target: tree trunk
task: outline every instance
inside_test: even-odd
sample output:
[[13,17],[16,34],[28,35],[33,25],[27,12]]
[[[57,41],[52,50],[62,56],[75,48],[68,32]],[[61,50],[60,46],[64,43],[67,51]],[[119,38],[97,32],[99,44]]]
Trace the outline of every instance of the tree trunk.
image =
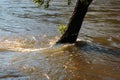
[[71,16],[70,20],[67,26],[67,30],[66,31],[58,41],[57,43],[74,43],[76,40],[79,33],[79,31],[81,28],[82,23],[84,18],[89,6],[92,1],[93,0],[77,0],[77,1],[72,17]]

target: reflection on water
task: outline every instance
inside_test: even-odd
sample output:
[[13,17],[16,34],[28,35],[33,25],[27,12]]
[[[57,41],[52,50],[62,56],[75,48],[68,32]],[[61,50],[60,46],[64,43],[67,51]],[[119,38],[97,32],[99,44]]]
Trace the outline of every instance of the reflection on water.
[[89,11],[87,14],[80,33],[79,38],[83,40],[74,44],[70,44],[58,45],[51,46],[59,39],[57,29],[57,24],[66,24],[72,11],[74,4],[73,0],[73,4],[68,7],[66,2],[63,0],[54,0],[50,3],[51,5],[48,10],[40,9],[30,0],[0,0],[0,57],[0,80],[91,80],[89,79],[96,80],[120,80],[120,35],[119,31],[120,31],[119,25],[120,21],[120,13],[119,0],[112,0],[104,1],[94,0],[92,4],[89,9]]

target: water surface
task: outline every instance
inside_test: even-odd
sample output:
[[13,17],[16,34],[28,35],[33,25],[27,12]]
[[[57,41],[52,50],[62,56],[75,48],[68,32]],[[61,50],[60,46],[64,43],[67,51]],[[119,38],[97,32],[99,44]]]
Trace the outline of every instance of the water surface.
[[120,11],[119,0],[110,0],[106,1],[102,0],[94,0],[90,7],[86,16],[79,35],[79,39],[82,40],[74,44],[58,45],[51,47],[55,42],[59,39],[60,35],[57,30],[58,24],[67,24],[74,7],[76,1],[72,1],[72,5],[68,6],[66,1],[62,0],[54,0],[50,3],[50,7],[46,10],[43,8],[38,8],[37,5],[32,2],[32,0],[0,0],[0,57],[0,80],[91,80],[89,79],[96,80],[120,80],[120,32],[120,25],[119,27],[120,19]]

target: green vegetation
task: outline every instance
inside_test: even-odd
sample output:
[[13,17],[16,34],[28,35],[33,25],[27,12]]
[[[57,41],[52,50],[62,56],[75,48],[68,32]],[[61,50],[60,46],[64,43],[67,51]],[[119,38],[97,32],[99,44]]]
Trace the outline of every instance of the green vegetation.
[[[45,8],[48,8],[49,6],[49,4],[51,0],[33,0],[34,4],[35,2],[40,8],[43,4]],[[80,0],[80,2],[85,4],[89,4],[89,0]],[[67,0],[68,5],[70,5],[72,1],[73,0]]]
[[65,32],[67,28],[68,27],[62,24],[61,24],[59,25],[58,26],[58,31],[61,32],[59,33],[63,35]]
[[34,4],[35,2],[40,8],[44,3],[44,8],[48,8],[49,6],[49,2],[52,0],[33,0]]
[[[33,0],[34,4],[35,2],[40,8],[43,4],[44,6],[44,8],[48,8],[49,6],[49,4],[51,0]],[[72,4],[71,3],[71,0],[68,0],[68,5]]]

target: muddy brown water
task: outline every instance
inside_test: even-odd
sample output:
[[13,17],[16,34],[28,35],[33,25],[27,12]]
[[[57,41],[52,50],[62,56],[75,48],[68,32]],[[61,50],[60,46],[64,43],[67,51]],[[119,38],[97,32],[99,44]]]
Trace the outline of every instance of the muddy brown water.
[[38,8],[37,5],[32,2],[32,0],[0,0],[0,80],[120,80],[120,25],[119,27],[120,21],[120,5],[119,7],[120,1],[118,0],[110,0],[106,1],[104,0],[98,1],[100,0],[94,0],[90,7],[88,12],[84,20],[78,39],[81,40],[74,44],[70,44],[58,45],[52,46],[57,40],[61,36],[57,30],[58,24],[67,24],[67,23],[75,5],[75,1],[72,1],[72,5],[68,6],[66,1],[62,0],[54,0],[50,4],[51,6],[46,10],[42,8]]

